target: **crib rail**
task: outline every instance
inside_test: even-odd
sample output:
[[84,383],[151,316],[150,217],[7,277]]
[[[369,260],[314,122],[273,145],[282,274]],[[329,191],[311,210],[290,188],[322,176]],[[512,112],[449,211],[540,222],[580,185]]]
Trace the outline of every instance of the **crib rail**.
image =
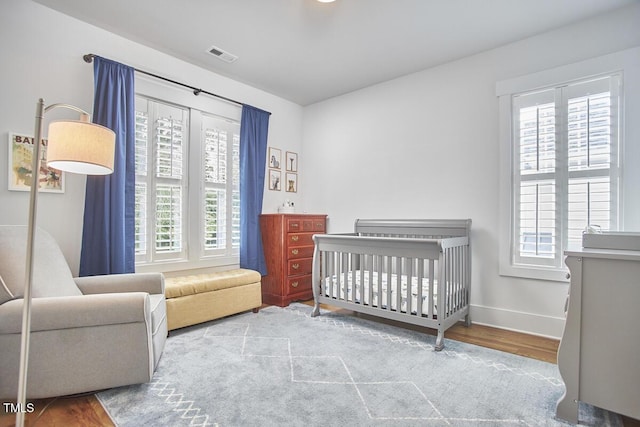
[[443,220],[433,219],[356,219],[354,227],[354,232],[360,235],[408,237],[419,238],[437,238],[460,237],[469,236],[471,224],[471,219],[447,219]]

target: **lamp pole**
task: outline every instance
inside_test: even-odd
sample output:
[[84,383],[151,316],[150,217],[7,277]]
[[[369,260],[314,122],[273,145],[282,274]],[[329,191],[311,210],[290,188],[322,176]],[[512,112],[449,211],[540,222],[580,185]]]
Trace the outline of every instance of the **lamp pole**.
[[31,323],[31,307],[32,297],[31,293],[32,287],[34,242],[35,240],[35,223],[37,208],[37,199],[39,184],[40,156],[40,146],[42,138],[42,123],[45,110],[44,105],[44,100],[40,97],[36,108],[33,152],[30,197],[28,221],[28,230],[23,307],[21,338],[21,354],[19,373],[17,404],[16,426],[24,426],[25,415],[26,411],[26,392],[29,350]]

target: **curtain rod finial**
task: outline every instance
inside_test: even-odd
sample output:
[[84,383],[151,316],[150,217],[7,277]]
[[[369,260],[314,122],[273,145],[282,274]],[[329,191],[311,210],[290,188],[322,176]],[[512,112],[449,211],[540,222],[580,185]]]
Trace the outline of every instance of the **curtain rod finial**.
[[94,55],[92,54],[87,54],[83,55],[83,58],[86,63],[91,63],[93,60]]

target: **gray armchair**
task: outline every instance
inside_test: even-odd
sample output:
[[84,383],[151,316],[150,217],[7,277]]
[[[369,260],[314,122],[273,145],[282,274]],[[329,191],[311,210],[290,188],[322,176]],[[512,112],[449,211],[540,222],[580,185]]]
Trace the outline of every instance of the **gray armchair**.
[[[73,278],[62,252],[53,238],[42,229],[37,229],[36,236],[32,294],[31,331],[27,386],[27,398],[32,399],[73,394],[131,384],[148,382],[152,377],[163,350],[167,334],[163,274],[130,274]],[[27,228],[23,226],[0,226],[0,399],[14,399],[17,395],[19,368]]]

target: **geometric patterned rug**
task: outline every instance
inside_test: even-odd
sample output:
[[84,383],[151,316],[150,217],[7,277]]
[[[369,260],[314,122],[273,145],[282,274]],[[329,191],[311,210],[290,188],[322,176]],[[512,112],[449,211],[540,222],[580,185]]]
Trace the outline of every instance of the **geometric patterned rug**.
[[[97,393],[98,398],[118,426],[375,426],[565,426],[569,424],[555,418],[555,404],[565,390],[556,365],[447,339],[443,351],[433,351],[434,336],[324,310],[320,317],[310,318],[311,307],[295,303],[286,308],[268,307],[257,313],[245,313],[171,332],[155,376],[150,383],[117,388]],[[581,403],[579,417],[581,426],[622,426],[621,420],[615,414]]]

